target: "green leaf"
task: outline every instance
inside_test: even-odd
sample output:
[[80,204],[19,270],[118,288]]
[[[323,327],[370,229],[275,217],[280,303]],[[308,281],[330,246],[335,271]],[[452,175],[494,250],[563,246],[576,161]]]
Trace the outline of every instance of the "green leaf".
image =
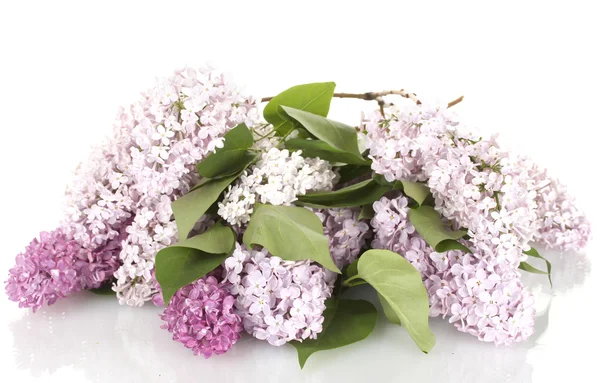
[[294,123],[279,106],[287,106],[313,113],[322,116],[327,116],[335,87],[335,82],[325,82],[323,83],[313,83],[295,86],[290,88],[274,97],[265,107],[263,114],[266,121],[272,124],[279,135],[284,136],[290,133],[294,128]]
[[329,252],[329,241],[324,235],[322,222],[315,213],[305,208],[293,206],[275,206],[266,204],[256,203],[247,228],[243,237],[243,242],[249,249],[254,245],[260,245],[268,249],[271,254],[286,260],[304,260],[309,259],[318,263],[330,270],[339,273],[339,269],[335,265]]
[[346,279],[351,278],[357,275],[358,273],[358,259],[357,259],[349,265],[347,267],[345,271],[345,273]]
[[172,208],[178,230],[179,241],[185,240],[196,223],[202,216],[218,199],[227,186],[233,182],[239,175],[240,173],[224,178],[209,181],[197,189],[191,191],[187,194],[172,202]]
[[361,207],[361,210],[359,215],[358,220],[366,219],[371,220],[375,215],[374,209],[372,204],[366,204]]
[[200,176],[208,178],[218,178],[230,176],[243,170],[252,163],[256,161],[258,157],[258,153],[250,150],[254,142],[252,134],[245,124],[241,124],[224,135],[224,146],[219,148],[205,159],[197,164],[197,171]]
[[155,262],[156,278],[161,287],[164,301],[166,305],[178,289],[197,280],[216,268],[225,260],[235,245],[235,236],[231,228],[216,224],[206,232],[160,250],[156,256]]
[[373,180],[366,180],[356,184],[334,191],[310,193],[298,196],[298,203],[308,206],[315,207],[349,207],[360,206],[373,203],[378,200],[387,192],[391,190],[391,187],[381,185]]
[[232,252],[235,245],[235,234],[231,228],[220,223],[216,223],[203,233],[172,245],[169,247],[180,247],[191,248],[214,254],[228,254]]
[[326,302],[326,309],[323,314],[324,316],[323,329],[316,339],[308,339],[301,342],[294,341],[290,343],[297,349],[299,363],[302,369],[308,358],[314,353],[320,351],[333,349],[341,347],[357,342],[366,338],[372,331],[376,325],[378,314],[376,309],[370,302],[363,300],[354,300],[331,298]]
[[380,303],[384,312],[384,314],[389,321],[396,324],[401,325],[401,323],[400,319],[392,307],[388,302],[382,295],[378,293],[378,297],[380,301]]
[[410,209],[408,215],[410,221],[421,236],[425,239],[428,244],[438,252],[442,252],[454,249],[458,249],[469,252],[470,250],[456,241],[468,233],[464,230],[451,230],[441,219],[440,215],[433,207],[424,205],[417,208]]
[[89,289],[88,291],[97,295],[115,295],[116,293],[112,289],[113,282],[111,279],[109,282],[105,283],[99,287],[94,289]]
[[372,177],[374,181],[383,186],[387,186],[394,190],[403,190],[403,186],[401,181],[388,182],[383,175],[375,173]]
[[302,150],[302,155],[305,157],[315,158],[315,157],[335,163],[341,163],[357,165],[370,165],[371,161],[355,155],[356,154],[349,153],[339,150],[320,140],[316,140],[298,139],[296,138],[285,141],[286,148],[290,150]]
[[471,253],[471,250],[456,240],[451,239],[447,239],[445,240],[441,240],[435,248],[436,252],[442,253],[445,252],[452,250],[459,250],[467,253]]
[[547,275],[548,273],[544,271],[538,269],[532,266],[526,262],[521,262],[518,268],[528,272],[538,274],[542,274]]
[[547,272],[544,272],[532,266],[525,262],[522,262],[519,267],[524,270],[532,273],[543,274],[547,274],[551,288],[553,286],[551,276],[551,263],[547,259],[540,255],[538,251],[532,247],[529,251],[525,251],[524,254],[536,258],[542,259],[546,264]]
[[283,110],[292,118],[300,123],[308,132],[337,150],[353,155],[358,159],[362,159],[362,155],[358,147],[357,134],[356,130],[352,127],[336,121],[330,120],[324,117],[311,113],[282,105]]
[[367,175],[370,175],[372,171],[370,165],[352,165],[347,165],[339,167],[340,180],[339,178],[339,184],[343,184],[345,183]]
[[431,193],[429,189],[426,184],[418,182],[402,181],[401,182],[404,194],[414,200],[418,206],[421,206],[423,203]]
[[428,198],[431,197],[431,193],[429,189],[426,184],[420,182],[402,181],[398,181],[390,182],[385,179],[385,177],[379,174],[375,174],[373,178],[376,182],[382,185],[390,186],[395,190],[402,190],[405,195],[410,198],[414,201],[417,207],[423,205]]
[[368,250],[358,260],[358,276],[370,284],[389,305],[388,311],[391,309],[406,329],[413,340],[422,351],[427,353],[432,349],[435,343],[435,336],[428,327],[429,304],[428,295],[419,273],[408,261],[398,254],[387,250]]
[[189,192],[193,191],[203,186],[209,182],[212,181],[210,178],[201,178],[190,190]]

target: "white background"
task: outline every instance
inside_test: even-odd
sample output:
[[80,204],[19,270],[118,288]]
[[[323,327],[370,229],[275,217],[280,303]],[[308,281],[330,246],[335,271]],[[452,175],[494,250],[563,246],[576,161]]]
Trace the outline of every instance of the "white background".
[[[592,1],[544,2],[525,1],[431,3],[415,0],[409,2],[259,1],[119,2],[2,1],[0,7],[0,128],[1,168],[0,271],[3,280],[16,255],[41,229],[52,230],[60,218],[62,193],[76,164],[87,156],[90,146],[109,133],[117,107],[135,101],[140,91],[153,85],[155,76],[168,76],[174,68],[185,65],[198,66],[210,60],[229,72],[253,94],[267,96],[299,83],[334,80],[339,91],[360,92],[402,88],[445,102],[463,94],[466,100],[455,108],[465,121],[479,127],[484,134],[501,133],[501,142],[536,159],[569,186],[587,212],[594,228],[599,228],[598,188],[598,150],[600,70],[598,13]],[[555,289],[550,290],[543,276],[526,276],[527,282],[538,297],[539,316],[536,335],[529,342],[510,348],[497,348],[460,333],[440,318],[430,321],[439,341],[429,356],[420,353],[403,329],[381,322],[369,339],[339,350],[315,354],[301,373],[292,347],[275,348],[245,337],[229,354],[205,360],[171,341],[168,332],[159,329],[158,309],[149,305],[141,309],[120,307],[114,299],[82,293],[33,314],[0,296],[0,360],[2,381],[89,382],[253,381],[272,382],[392,381],[423,382],[588,382],[597,380],[599,275],[597,265],[598,240],[586,249],[587,256],[548,254],[554,264]],[[361,110],[376,106],[355,101],[335,100],[330,116],[355,125]]]

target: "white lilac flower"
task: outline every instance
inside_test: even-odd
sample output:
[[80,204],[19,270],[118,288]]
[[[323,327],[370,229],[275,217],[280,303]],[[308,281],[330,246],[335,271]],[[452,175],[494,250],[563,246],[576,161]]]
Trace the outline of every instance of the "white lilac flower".
[[218,204],[218,214],[232,225],[241,225],[249,221],[255,202],[289,206],[296,200],[298,195],[302,195],[309,191],[322,191],[331,189],[337,176],[328,162],[315,158],[304,158],[299,151],[290,153],[287,149],[281,150],[274,147],[263,153],[260,160],[244,172],[237,181],[228,188],[223,201]]

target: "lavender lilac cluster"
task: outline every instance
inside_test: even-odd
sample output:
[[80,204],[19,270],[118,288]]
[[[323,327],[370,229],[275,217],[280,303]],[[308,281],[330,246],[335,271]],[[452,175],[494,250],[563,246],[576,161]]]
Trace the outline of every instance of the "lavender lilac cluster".
[[371,235],[371,231],[369,225],[365,222],[358,219],[360,214],[360,209],[356,208],[341,208],[337,209],[317,210],[314,213],[320,218],[323,223],[324,233],[329,240],[329,246],[331,255],[337,267],[341,269],[353,262],[357,259],[367,240]]
[[[447,317],[459,330],[476,336],[481,340],[506,345],[526,339],[533,333],[535,311],[533,307],[533,296],[525,289],[519,278],[520,274],[515,269],[502,264],[497,265],[490,270],[490,265],[479,253],[469,254],[454,250],[442,253],[435,252],[416,231],[408,219],[408,199],[402,195],[392,199],[384,198],[374,204],[375,216],[371,221],[376,236],[372,242],[372,248],[388,249],[403,255],[421,274],[429,295],[430,305],[430,317],[440,316]],[[469,248],[472,243],[464,242]]]
[[546,174],[527,158],[512,155],[502,150],[494,139],[485,140],[460,125],[453,114],[444,108],[415,105],[402,109],[392,108],[385,117],[378,113],[367,119],[364,126],[373,169],[389,180],[425,181],[435,197],[435,208],[455,226],[467,228],[470,239],[466,245],[473,251],[472,255],[453,251],[443,254],[436,253],[417,235],[407,219],[407,200],[402,197],[390,200],[385,198],[373,205],[377,215],[372,222],[375,233],[373,247],[386,248],[402,253],[421,273],[430,294],[431,315],[451,315],[450,322],[456,322],[459,329],[477,336],[482,340],[505,344],[525,339],[533,333],[533,297],[522,286],[518,265],[528,257],[523,252],[530,249],[529,242],[537,240],[562,249],[577,249],[585,244],[589,235],[589,225],[581,212],[577,210],[563,189],[556,189],[557,182],[546,179]]
[[293,340],[313,339],[322,331],[323,315],[325,308],[325,300],[331,296],[335,274],[309,261],[285,261],[278,257],[272,256],[265,250],[247,250],[244,245],[237,244],[232,256],[225,260],[223,278],[229,292],[236,297],[235,304],[236,311],[243,319],[244,329],[258,339],[267,340],[271,345],[279,346]]

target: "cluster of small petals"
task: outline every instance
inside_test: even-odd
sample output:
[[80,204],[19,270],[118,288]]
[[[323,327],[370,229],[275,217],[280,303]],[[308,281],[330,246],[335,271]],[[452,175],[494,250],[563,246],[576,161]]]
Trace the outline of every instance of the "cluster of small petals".
[[[211,70],[196,70],[190,68],[178,71],[167,79],[161,79],[154,88],[142,94],[140,100],[126,109],[121,109],[116,120],[113,138],[96,152],[93,159],[87,163],[69,192],[68,209],[70,213],[70,224],[77,239],[118,253],[121,265],[114,275],[117,281],[114,288],[121,304],[140,306],[158,292],[151,273],[154,268],[154,259],[157,252],[177,240],[177,231],[172,215],[171,202],[186,193],[197,180],[194,170],[197,163],[223,144],[223,137],[226,132],[241,123],[253,125],[259,118],[254,99],[242,95],[236,86],[223,75]],[[117,246],[110,242],[124,233]]]
[[435,252],[415,230],[407,218],[408,210],[408,200],[401,196],[393,199],[384,197],[373,205],[375,215],[371,222],[374,229],[373,248],[389,249],[402,255],[420,272],[428,292],[430,303],[430,316],[444,316],[460,330],[476,336],[481,340],[499,345],[506,345],[526,339],[534,332],[534,300],[532,295],[524,289],[519,273],[508,262],[500,262],[493,266],[489,265],[480,254],[464,254],[458,250],[441,253]]
[[[280,140],[281,138],[275,134],[273,125],[268,124],[260,124],[252,127],[253,138],[254,137],[253,149],[259,150],[263,152],[267,152],[271,149],[277,146],[281,142]],[[295,132],[292,132],[289,137],[293,136]]]
[[534,239],[549,248],[554,248],[564,251],[573,250],[577,251],[585,247],[590,237],[590,226],[589,222],[581,210],[577,208],[573,197],[567,193],[566,187],[557,180],[547,177],[545,170],[534,168],[532,171],[532,178],[536,180],[537,196],[536,201],[539,226]]
[[545,188],[540,188],[544,183],[558,184],[547,179],[532,161],[524,157],[514,156],[500,149],[494,138],[485,141],[456,122],[456,118],[444,108],[433,108],[415,105],[402,110],[391,109],[389,117],[383,118],[379,113],[366,120],[365,127],[374,170],[383,175],[390,181],[402,179],[426,181],[435,198],[436,209],[446,218],[458,226],[468,229],[474,247],[491,270],[496,264],[506,263],[515,268],[527,257],[522,253],[529,249],[529,243],[535,239],[548,238],[547,243],[554,247],[577,248],[584,245],[589,235],[589,226],[581,213],[577,211],[563,189],[557,186]]
[[82,247],[75,241],[67,236],[60,228],[52,232],[42,232],[39,239],[34,239],[24,251],[16,257],[16,265],[9,270],[9,276],[6,282],[6,291],[10,300],[19,302],[19,307],[26,308],[32,308],[34,312],[45,304],[51,305],[59,298],[63,298],[72,293],[81,290],[81,283],[78,277],[78,268],[76,264]]
[[272,256],[266,251],[247,250],[243,245],[237,244],[234,253],[224,261],[223,283],[228,287],[231,294],[236,297],[235,302],[236,312],[242,317],[244,329],[253,336],[262,340],[266,340],[272,345],[279,346],[294,340],[315,339],[322,329],[325,300],[330,297],[336,275],[309,261],[284,261],[278,257]]
[[289,206],[296,200],[298,195],[302,195],[309,191],[331,190],[337,176],[328,162],[315,158],[303,158],[300,151],[290,153],[287,149],[281,150],[274,147],[263,153],[260,160],[243,173],[237,181],[229,187],[222,202],[218,206],[218,214],[232,225],[240,225],[248,222],[253,211],[253,206],[257,202]]
[[180,342],[187,348],[191,349],[195,355],[202,354],[206,359],[214,354],[218,355],[227,352],[239,339],[243,330],[241,318],[234,311],[234,297],[220,285],[215,277],[208,276],[179,289],[171,299],[161,316],[166,323],[160,326],[173,334],[173,340]]
[[320,218],[323,223],[324,234],[329,240],[329,247],[331,255],[337,267],[341,269],[348,265],[356,260],[361,250],[365,245],[366,241],[371,235],[369,224],[358,219],[360,212],[360,208],[340,208],[315,211],[315,214]]
[[407,105],[403,109],[391,108],[390,117],[386,119],[378,112],[363,117],[363,126],[367,136],[366,146],[369,150],[369,157],[373,160],[372,167],[375,172],[384,176],[387,181],[401,180],[424,181],[428,179],[423,171],[423,167],[426,163],[425,159],[435,157],[443,145],[439,137],[457,125],[455,116],[446,109],[422,105]]

